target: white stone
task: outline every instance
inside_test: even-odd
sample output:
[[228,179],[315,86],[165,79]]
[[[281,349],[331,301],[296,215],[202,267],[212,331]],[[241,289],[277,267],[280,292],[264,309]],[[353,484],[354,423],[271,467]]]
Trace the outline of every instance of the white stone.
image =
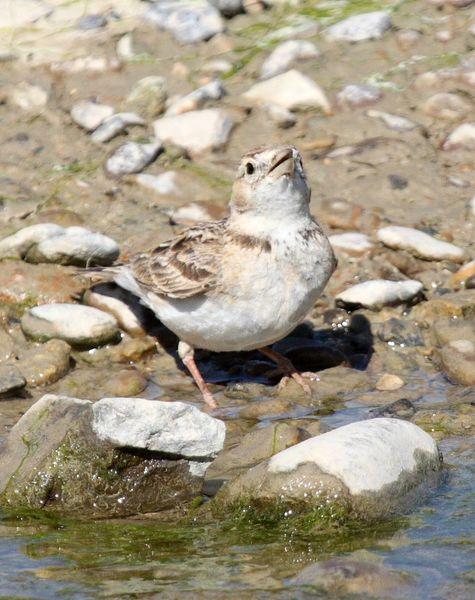
[[192,111],[179,115],[161,118],[154,122],[155,135],[165,143],[171,143],[183,147],[191,153],[199,153],[211,150],[217,150],[227,143],[234,123],[229,115],[218,109],[206,109],[199,111]]
[[348,233],[336,234],[329,237],[330,242],[337,251],[339,250],[350,254],[359,255],[363,254],[372,248],[373,248],[373,244],[367,235],[357,232],[346,232]]
[[201,70],[208,73],[223,74],[230,73],[233,69],[232,63],[227,60],[223,59],[215,59],[209,61],[204,64]]
[[378,279],[379,280],[372,280],[357,284],[348,288],[336,296],[337,304],[362,306],[367,308],[374,309],[387,305],[397,304],[409,301],[419,294],[423,288],[423,284],[417,280],[394,281]]
[[457,120],[466,116],[471,110],[471,105],[458,94],[441,92],[434,95],[427,99],[422,105],[423,112],[435,118],[450,120]]
[[221,99],[226,93],[226,91],[222,83],[218,78],[173,102],[170,107],[166,110],[165,116],[178,115],[187,112],[199,109],[208,101]]
[[9,91],[9,102],[14,106],[28,112],[39,112],[46,106],[48,98],[47,92],[39,86],[32,85],[26,82],[21,82]]
[[308,59],[318,57],[320,53],[312,42],[303,40],[288,40],[278,45],[262,65],[260,75],[262,79],[268,79],[286,71],[295,61]]
[[392,25],[389,11],[375,11],[351,16],[346,19],[331,26],[323,32],[328,40],[357,42],[366,40],[380,38]]
[[39,243],[44,240],[64,233],[64,228],[58,225],[51,223],[44,223],[26,227],[7,237],[0,241],[0,258],[11,257],[23,257],[32,246]]
[[128,112],[124,112],[122,113],[117,113],[105,119],[91,135],[91,139],[95,142],[103,143],[109,141],[119,134],[127,129],[127,127],[134,126],[146,126],[146,121],[134,113]]
[[107,172],[115,176],[119,177],[126,174],[137,173],[142,170],[156,158],[162,147],[162,144],[160,140],[145,144],[141,144],[134,142],[128,142],[118,148],[108,159],[105,166]]
[[465,255],[465,250],[453,244],[439,240],[419,230],[407,227],[397,226],[388,226],[378,230],[377,234],[377,238],[387,246],[394,249],[399,249],[406,250],[419,257],[428,260],[451,260],[455,262],[463,262]]
[[43,340],[56,338],[61,339],[73,345],[95,346],[112,340],[118,335],[117,320],[111,315],[92,307],[69,303],[52,303],[31,308],[22,316],[21,325],[24,333],[30,337]]
[[136,448],[193,458],[213,458],[223,447],[226,429],[224,422],[204,413],[194,406],[181,402],[166,402],[135,398],[104,398],[93,404],[93,430],[99,438],[116,446]]
[[144,174],[138,174],[136,177],[136,183],[161,195],[169,195],[180,196],[181,194],[179,187],[177,186],[178,176],[175,171],[168,171],[158,175]]
[[293,126],[297,121],[296,115],[288,109],[283,107],[277,104],[271,103],[267,103],[262,106],[263,110],[267,113],[268,117],[277,125],[282,128],[287,128]]
[[309,108],[320,108],[327,114],[331,114],[331,108],[330,103],[321,87],[308,77],[296,70],[289,70],[289,71],[253,85],[248,91],[244,93],[244,98],[260,103],[265,103],[272,102],[290,110],[295,110]]
[[337,102],[342,106],[354,107],[367,106],[378,102],[382,98],[382,94],[380,90],[374,86],[362,84],[351,84],[344,87],[337,95]]
[[462,149],[469,150],[475,150],[475,123],[464,123],[451,132],[445,141],[442,146],[444,150]]
[[121,59],[125,61],[133,60],[135,54],[133,48],[133,37],[131,32],[130,32],[123,35],[118,41],[116,46],[116,50],[117,56]]
[[100,104],[87,100],[83,100],[74,105],[71,110],[71,116],[74,122],[88,131],[94,130],[101,125],[104,120],[113,115],[114,111],[113,107],[106,105]]
[[267,470],[274,474],[294,471],[301,465],[312,462],[322,471],[341,480],[353,496],[367,492],[381,492],[385,486],[397,483],[399,478],[416,472],[421,465],[422,459],[421,452],[435,464],[440,461],[436,442],[418,426],[403,420],[388,418],[376,418],[346,425],[299,443],[278,453],[271,458]]
[[396,131],[403,132],[414,130],[419,125],[404,117],[384,112],[379,110],[369,109],[366,114],[370,117],[379,119],[389,128]]

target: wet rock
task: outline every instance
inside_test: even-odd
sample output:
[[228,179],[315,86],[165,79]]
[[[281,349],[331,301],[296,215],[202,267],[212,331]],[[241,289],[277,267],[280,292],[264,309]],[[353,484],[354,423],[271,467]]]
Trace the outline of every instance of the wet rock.
[[386,342],[391,346],[419,346],[423,345],[423,341],[420,332],[418,331],[417,324],[406,319],[398,319],[393,317],[382,322],[373,326],[373,332],[381,341]]
[[475,344],[475,322],[474,320],[439,318],[432,324],[431,331],[431,338],[434,345],[445,345],[460,340],[466,340]]
[[365,84],[351,84],[344,87],[337,95],[337,101],[340,106],[352,108],[372,105],[380,101],[383,96],[381,91],[377,88],[373,86]]
[[161,114],[165,109],[167,95],[166,86],[166,82],[164,78],[159,76],[149,76],[138,81],[135,85],[125,101],[125,105],[129,108],[137,112],[146,119],[151,119]]
[[410,419],[414,416],[416,409],[412,402],[406,398],[402,398],[382,407],[375,408],[370,411],[370,415],[372,418],[379,417],[406,419]]
[[344,20],[339,22],[325,30],[324,35],[328,40],[339,41],[346,41],[355,42],[380,38],[392,25],[389,11],[375,11],[351,16]]
[[23,81],[10,90],[8,96],[8,100],[11,105],[25,111],[33,113],[37,113],[42,111],[46,105],[48,100],[48,95],[46,91],[40,87],[28,83]]
[[412,420],[413,422],[426,431],[435,439],[440,440],[447,436],[469,436],[475,434],[475,421],[473,407],[469,406],[467,411],[460,414],[455,414],[446,410],[421,410],[416,413]]
[[70,346],[64,341],[57,339],[53,339],[43,344],[20,353],[19,360],[14,363],[25,379],[29,387],[38,387],[54,383],[63,377],[69,369],[70,365]]
[[472,275],[467,279],[465,283],[465,287],[468,289],[475,289],[475,275]]
[[180,44],[191,44],[208,40],[217,34],[224,32],[225,26],[218,10],[203,0],[198,0],[195,2],[179,1],[181,2],[171,0],[153,4],[144,15],[145,19],[153,23],[162,29],[169,31]]
[[92,131],[99,127],[103,121],[112,116],[114,112],[113,107],[97,103],[87,100],[83,100],[74,105],[71,110],[71,117],[76,124],[88,131]]
[[127,174],[137,173],[143,170],[149,164],[154,161],[162,148],[162,142],[160,140],[148,143],[144,143],[128,142],[119,147],[107,160],[105,166],[106,171],[113,176],[120,177]]
[[207,84],[180,98],[171,104],[171,105],[166,111],[165,115],[168,116],[177,115],[202,108],[205,103],[209,101],[215,101],[221,99],[226,93],[223,83],[218,79],[217,79]]
[[[294,405],[292,401],[284,398],[273,398],[263,399],[262,397],[257,400],[248,403],[239,410],[239,418],[244,419],[261,420],[278,415],[283,415],[289,413],[292,409]],[[267,389],[263,386],[262,387],[263,394],[268,395]],[[260,394],[253,394],[254,398]],[[244,394],[240,394],[241,398]]]
[[330,242],[335,250],[340,251],[355,256],[359,256],[364,254],[373,248],[374,246],[368,236],[364,234],[356,232],[350,232],[346,233],[333,235],[329,237]]
[[91,140],[95,142],[102,143],[108,142],[120,133],[125,132],[129,126],[145,126],[146,122],[140,117],[134,113],[125,113],[117,113],[105,119],[97,129],[91,134]]
[[217,8],[224,17],[230,18],[244,12],[244,7],[243,0],[210,0],[210,4]]
[[301,40],[287,40],[277,46],[265,61],[261,68],[260,75],[261,79],[267,79],[283,73],[288,70],[291,65],[296,61],[314,58],[318,57],[320,53],[312,42]]
[[291,111],[286,108],[277,104],[271,103],[265,103],[262,107],[265,112],[270,119],[279,127],[283,128],[283,129],[291,127],[297,122],[297,118]]
[[18,391],[26,385],[26,381],[25,379],[17,367],[13,365],[0,365],[0,399]]
[[139,395],[146,387],[148,382],[145,376],[135,369],[129,369],[124,369],[116,373],[113,373],[105,383],[102,392],[103,395],[127,398]]
[[337,305],[352,308],[360,306],[376,310],[387,305],[395,305],[411,301],[421,294],[423,287],[422,283],[414,280],[398,281],[392,281],[379,279],[364,282],[350,287],[336,296],[336,301]]
[[62,303],[64,304],[50,304],[38,306],[31,309],[24,314],[21,321],[21,325],[24,332],[28,337],[40,341],[56,338],[63,340],[74,346],[82,346],[95,347],[117,339],[118,335],[117,321],[113,316],[95,308],[74,304]]
[[465,256],[465,252],[462,248],[458,247],[453,244],[439,240],[421,231],[412,228],[396,226],[388,226],[378,230],[377,235],[378,239],[390,248],[401,250],[405,250],[420,258],[427,260],[450,260],[454,262],[463,262]]
[[105,27],[107,24],[107,19],[103,15],[97,14],[88,14],[81,16],[77,23],[77,28],[81,30],[87,31],[99,29]]
[[435,357],[441,368],[447,376],[453,382],[468,386],[475,385],[475,342],[465,339],[460,339],[452,341],[445,346],[436,351]]
[[405,117],[384,112],[377,110],[371,109],[366,112],[367,116],[381,120],[389,129],[400,132],[404,132],[411,131],[420,126]]
[[234,123],[229,115],[218,109],[206,109],[199,111],[192,111],[179,115],[162,118],[154,122],[155,135],[165,143],[171,143],[181,147],[193,154],[198,154],[207,151],[219,149],[227,143]]
[[311,516],[309,526],[343,522],[349,518],[378,519],[408,508],[418,502],[425,487],[436,482],[442,463],[436,443],[426,432],[411,423],[397,419],[377,418],[347,425],[307,440],[288,448],[236,478],[221,489],[214,501],[214,510],[237,512],[242,516],[241,509],[246,510],[250,518],[289,522],[296,517],[301,525],[306,515]]
[[137,398],[103,398],[92,406],[93,415],[92,428],[99,438],[119,448],[135,448],[198,459],[212,459],[223,449],[225,436],[225,425],[223,421],[210,416],[193,406],[180,402],[169,402],[153,401]]
[[0,364],[14,358],[15,354],[15,344],[13,339],[1,325],[0,328]]
[[23,258],[32,246],[50,238],[63,233],[65,229],[58,225],[51,223],[43,223],[23,228],[0,241],[0,258]]
[[325,114],[331,114],[331,105],[322,88],[311,79],[296,70],[289,70],[289,71],[253,85],[248,91],[244,93],[244,98],[259,103],[263,103],[272,102],[290,110],[296,110],[308,108],[321,108]]
[[459,126],[453,131],[449,135],[444,142],[442,146],[442,150],[453,150],[457,149],[470,150],[475,150],[475,123],[466,123]]
[[376,389],[380,391],[393,391],[399,389],[404,386],[405,382],[402,378],[396,375],[388,373],[383,373],[376,383]]
[[470,113],[472,107],[466,100],[459,95],[454,93],[437,93],[429,98],[422,104],[421,109],[424,113],[437,119],[454,120],[460,120]]
[[454,317],[470,319],[475,318],[475,290],[469,289],[454,293],[449,293],[434,298],[415,307],[410,315],[419,322],[432,324],[434,320],[440,317]]

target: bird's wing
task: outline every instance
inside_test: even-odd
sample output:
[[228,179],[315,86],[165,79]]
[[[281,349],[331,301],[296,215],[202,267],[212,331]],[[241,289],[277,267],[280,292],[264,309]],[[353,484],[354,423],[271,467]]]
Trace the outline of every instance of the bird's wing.
[[148,290],[152,291],[156,294],[172,298],[187,298],[205,293],[216,287],[221,261],[222,243],[226,228],[226,220],[206,223],[187,229],[178,236],[158,246],[153,251],[136,255],[130,261],[128,266],[138,284]]

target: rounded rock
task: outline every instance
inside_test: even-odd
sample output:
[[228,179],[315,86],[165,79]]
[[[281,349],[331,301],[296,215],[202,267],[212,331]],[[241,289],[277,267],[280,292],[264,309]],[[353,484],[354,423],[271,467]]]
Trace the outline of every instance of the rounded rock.
[[336,296],[336,305],[351,308],[360,306],[371,309],[377,309],[387,305],[395,305],[411,301],[421,293],[423,288],[423,284],[417,280],[394,281],[378,279],[364,282],[350,287]]
[[71,117],[76,124],[88,131],[94,131],[104,120],[113,115],[114,111],[113,107],[96,103],[88,100],[77,102],[71,109]]
[[155,160],[162,147],[161,141],[156,141],[145,144],[141,144],[134,142],[128,142],[116,149],[106,162],[105,169],[107,173],[116,177],[120,177],[127,174],[137,173],[143,170],[149,164]]

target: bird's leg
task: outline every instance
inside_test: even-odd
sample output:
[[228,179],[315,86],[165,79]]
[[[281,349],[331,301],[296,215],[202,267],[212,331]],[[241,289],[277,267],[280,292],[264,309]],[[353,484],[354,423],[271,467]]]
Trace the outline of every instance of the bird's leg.
[[290,360],[276,351],[268,347],[258,349],[262,353],[276,363],[279,371],[284,375],[284,377],[279,385],[280,388],[288,381],[288,377],[293,378],[302,388],[308,395],[312,394],[311,388],[304,377],[310,378],[311,373],[304,373],[302,374],[298,372]]
[[178,345],[178,353],[183,363],[189,371],[202,394],[204,402],[212,408],[217,408],[217,404],[214,398],[202,376],[198,368],[194,359],[194,348],[185,342],[180,341]]

